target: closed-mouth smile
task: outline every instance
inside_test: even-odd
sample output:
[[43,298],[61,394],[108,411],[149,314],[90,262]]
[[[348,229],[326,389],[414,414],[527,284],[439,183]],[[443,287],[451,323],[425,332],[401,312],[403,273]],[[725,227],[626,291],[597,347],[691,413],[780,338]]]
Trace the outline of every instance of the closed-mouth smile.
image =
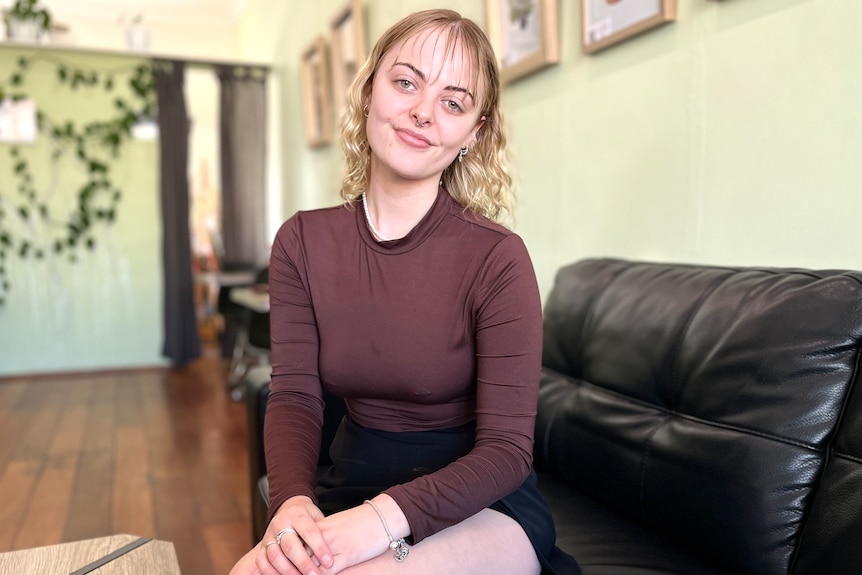
[[418,133],[408,129],[395,129],[396,132],[401,140],[414,147],[421,148],[429,147],[433,144],[425,137]]

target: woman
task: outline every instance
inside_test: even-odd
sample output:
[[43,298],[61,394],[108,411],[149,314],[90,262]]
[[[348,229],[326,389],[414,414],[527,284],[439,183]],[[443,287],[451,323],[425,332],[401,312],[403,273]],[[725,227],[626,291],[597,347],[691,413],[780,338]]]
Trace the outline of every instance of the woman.
[[[297,213],[283,225],[274,242],[270,268],[272,380],[264,429],[272,515],[264,539],[235,566],[234,574],[294,574],[479,573],[500,574],[578,573],[577,563],[554,547],[555,536],[548,508],[536,491],[531,454],[541,355],[542,325],[540,300],[530,259],[520,238],[494,221],[510,211],[510,179],[501,165],[505,144],[498,105],[499,83],[493,51],[482,30],[453,11],[435,10],[410,15],[383,34],[351,87],[342,137],[347,159],[343,206]],[[320,478],[316,474],[323,406],[322,388],[345,399],[348,410],[330,450],[334,464]]]

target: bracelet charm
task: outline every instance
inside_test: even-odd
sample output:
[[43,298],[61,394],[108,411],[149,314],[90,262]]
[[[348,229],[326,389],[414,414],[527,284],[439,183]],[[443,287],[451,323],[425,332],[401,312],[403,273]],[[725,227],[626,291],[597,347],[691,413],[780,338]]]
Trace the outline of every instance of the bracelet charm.
[[394,551],[394,557],[396,561],[400,562],[405,559],[409,552],[409,548],[405,541],[406,539],[402,538],[398,540],[392,540],[389,545],[390,549]]
[[394,557],[396,561],[401,562],[406,558],[409,552],[409,547],[404,538],[402,538],[395,540],[391,533],[383,515],[381,512],[373,502],[369,500],[365,500],[364,502],[370,505],[374,510],[376,512],[382,523],[385,531],[390,541],[389,547],[394,553]]

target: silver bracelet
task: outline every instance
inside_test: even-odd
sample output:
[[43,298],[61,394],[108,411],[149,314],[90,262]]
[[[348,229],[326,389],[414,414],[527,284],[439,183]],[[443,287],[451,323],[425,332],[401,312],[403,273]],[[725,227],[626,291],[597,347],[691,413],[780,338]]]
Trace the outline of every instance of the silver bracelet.
[[377,514],[381,521],[388,537],[390,542],[389,547],[394,553],[395,560],[399,562],[403,561],[409,553],[409,548],[405,541],[405,538],[395,540],[390,531],[383,515],[381,512],[373,502],[369,500],[365,500],[364,502],[370,505]]

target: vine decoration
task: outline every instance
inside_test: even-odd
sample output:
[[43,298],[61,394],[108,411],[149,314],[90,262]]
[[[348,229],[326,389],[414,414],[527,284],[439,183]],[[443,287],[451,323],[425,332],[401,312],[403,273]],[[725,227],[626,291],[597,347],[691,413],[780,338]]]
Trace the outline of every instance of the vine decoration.
[[[51,205],[49,193],[39,193],[34,182],[33,172],[27,157],[18,145],[11,145],[8,149],[17,197],[5,197],[7,190],[0,190],[0,307],[4,306],[11,288],[8,267],[9,257],[44,259],[50,252],[77,262],[80,249],[94,250],[97,242],[96,235],[99,224],[108,225],[115,223],[123,192],[112,182],[111,164],[104,159],[106,149],[115,158],[119,156],[124,143],[130,139],[133,125],[141,119],[152,119],[156,113],[155,85],[153,63],[147,62],[136,66],[129,77],[130,100],[119,95],[113,100],[114,114],[111,118],[78,125],[73,121],[55,122],[39,109],[36,114],[37,130],[49,137],[52,144],[51,160],[55,163],[70,152],[83,169],[85,178],[77,193],[73,208],[64,216],[57,216]],[[115,72],[101,72],[83,69],[56,62],[56,81],[72,90],[101,88],[108,92],[115,90]],[[5,83],[0,80],[0,102],[6,97],[18,102],[27,97],[23,87],[34,62],[34,58],[20,57]],[[34,228],[39,221],[50,232],[47,238],[37,238]]]

